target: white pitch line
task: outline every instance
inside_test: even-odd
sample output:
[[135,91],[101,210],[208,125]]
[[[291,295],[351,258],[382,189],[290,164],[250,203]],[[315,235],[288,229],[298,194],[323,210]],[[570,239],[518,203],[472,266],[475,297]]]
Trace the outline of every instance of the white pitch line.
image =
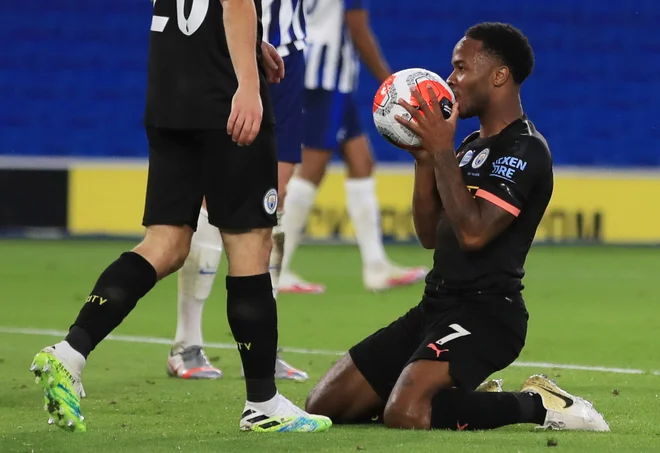
[[[65,337],[68,333],[65,331],[51,329],[21,328],[0,326],[0,333],[29,335],[38,336],[44,336]],[[156,344],[171,345],[173,341],[171,338],[165,338],[138,336],[121,335],[109,335],[106,340],[146,344]],[[341,356],[345,352],[316,349],[291,348],[282,348],[283,352],[295,353],[313,355],[322,355]],[[204,348],[227,349],[236,350],[236,344],[218,343],[205,343]]]
[[[510,366],[529,368],[548,368],[572,370],[625,374],[641,375],[647,373],[660,376],[660,371],[647,371],[639,369],[611,367],[579,365],[571,364],[562,364],[546,362],[532,362],[516,361]],[[51,329],[21,328],[0,326],[0,333],[11,334],[63,337],[68,333],[64,331]],[[105,339],[109,340],[133,343],[172,345],[172,339],[167,338],[121,335],[110,335]],[[317,349],[291,348],[284,347],[281,351],[292,353],[315,355],[342,356],[346,352]],[[236,344],[218,343],[205,343],[204,348],[228,349],[235,350]]]

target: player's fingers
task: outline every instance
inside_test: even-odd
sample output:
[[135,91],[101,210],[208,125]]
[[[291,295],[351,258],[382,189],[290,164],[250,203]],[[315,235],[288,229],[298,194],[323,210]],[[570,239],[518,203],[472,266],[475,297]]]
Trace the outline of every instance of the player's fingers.
[[240,144],[240,139],[242,134],[245,127],[245,123],[246,119],[244,114],[240,113],[237,117],[233,130],[232,135],[232,140],[235,142]]
[[413,89],[412,91],[411,89],[412,94],[417,102],[418,107],[419,105],[419,110],[421,110],[425,117],[429,117],[432,113],[429,105],[418,90],[417,89]]
[[257,122],[258,115],[252,112],[246,116],[245,121],[242,132],[240,140],[240,145],[245,146],[251,144],[255,137],[258,130],[258,122],[256,127],[256,133],[255,131],[255,122]]
[[237,142],[240,146],[244,146],[248,144],[250,144],[249,143],[248,139],[252,123],[252,119],[250,116],[246,116],[241,133],[237,140]]
[[234,142],[240,147],[244,146],[245,144],[245,139],[244,137],[246,128],[250,126],[249,125],[248,122],[244,122],[242,127],[240,135],[234,139]]
[[279,82],[279,78],[275,69],[269,68],[267,68],[266,71],[267,75],[267,79],[270,84],[277,83]]
[[261,119],[260,117],[256,117],[252,119],[252,122],[248,133],[247,140],[246,144],[251,144],[256,138],[260,130],[261,123]]
[[404,108],[415,120],[419,122],[422,118],[420,112],[406,101],[403,99],[399,99],[398,104]]
[[431,110],[435,113],[440,113],[440,109],[439,100],[437,95],[431,84],[427,87],[429,99],[429,103],[431,107]]
[[251,144],[254,140],[259,130],[259,126],[260,122],[253,116],[251,115],[246,118],[242,132],[241,136],[238,142],[240,146],[246,146]]
[[227,132],[229,135],[233,135],[233,132],[235,128],[236,122],[238,115],[237,110],[236,108],[232,106],[231,112],[227,123]]
[[410,120],[408,120],[399,115],[395,115],[395,120],[415,134],[419,136],[420,134],[421,136],[421,129],[418,124],[414,121]]
[[271,46],[267,46],[263,49],[262,53],[263,61],[266,66],[267,67],[272,69],[275,70],[277,69],[277,64],[273,57],[272,50]]
[[284,62],[282,58],[279,54],[276,54],[276,57],[274,58],[275,62],[277,65],[277,75],[279,79],[283,79],[285,76],[285,67]]

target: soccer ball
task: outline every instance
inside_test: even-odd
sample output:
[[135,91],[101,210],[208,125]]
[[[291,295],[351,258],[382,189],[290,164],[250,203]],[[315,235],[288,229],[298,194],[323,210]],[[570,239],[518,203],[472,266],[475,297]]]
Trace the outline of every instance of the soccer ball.
[[412,88],[416,88],[425,100],[429,102],[429,87],[434,91],[439,101],[445,119],[449,118],[455,98],[454,94],[443,78],[433,72],[419,68],[411,68],[394,73],[384,81],[378,90],[374,98],[373,109],[373,119],[378,132],[388,141],[398,147],[405,149],[419,149],[421,145],[419,137],[397,122],[394,116],[398,115],[409,121],[414,121],[410,114],[396,102],[402,98],[414,107],[419,108],[418,103],[411,93]]

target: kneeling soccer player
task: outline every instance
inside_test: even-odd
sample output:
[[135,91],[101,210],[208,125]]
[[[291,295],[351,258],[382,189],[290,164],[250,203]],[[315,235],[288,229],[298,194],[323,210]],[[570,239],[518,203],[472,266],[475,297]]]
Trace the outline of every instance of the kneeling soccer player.
[[[397,120],[420,137],[425,151],[414,151],[415,169],[413,207],[416,230],[423,247],[435,249],[433,270],[429,273],[422,302],[403,316],[354,346],[321,380],[308,397],[306,409],[327,416],[337,423],[357,423],[380,417],[390,428],[475,430],[492,429],[511,424],[529,423],[557,429],[609,431],[609,426],[589,402],[568,393],[543,376],[532,376],[523,384],[520,392],[476,392],[478,385],[490,375],[508,366],[519,356],[526,338],[528,315],[521,293],[524,261],[553,191],[552,159],[546,141],[523,112],[519,87],[531,72],[534,60],[532,49],[522,32],[507,24],[485,23],[472,26],[454,48],[452,62],[454,70],[447,81],[457,96],[451,117],[445,121],[436,98],[427,103],[418,92],[413,93],[421,112],[403,100],[399,101],[416,121]],[[453,143],[457,117],[479,117],[480,130],[468,136],[454,154]]]

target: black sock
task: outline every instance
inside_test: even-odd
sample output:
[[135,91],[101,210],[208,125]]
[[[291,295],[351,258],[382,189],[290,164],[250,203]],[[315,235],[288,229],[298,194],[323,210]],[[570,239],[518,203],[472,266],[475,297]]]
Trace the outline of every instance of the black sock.
[[272,293],[272,286],[270,275],[266,274],[244,277],[227,276],[226,280],[227,296],[227,311],[228,321],[234,338],[237,343],[244,370],[248,402],[261,402],[266,401],[274,397],[277,391],[274,378],[278,339],[276,303]]
[[95,286],[66,337],[66,341],[86,358],[89,354],[111,331],[115,329],[137,304],[138,300],[144,296],[157,283],[157,274],[153,266],[140,255],[133,252],[125,252],[118,259],[108,266],[98,279]]
[[478,392],[453,389],[439,392],[433,399],[432,404],[431,427],[438,429],[467,430],[482,430],[493,429],[508,425],[523,423],[543,424],[545,417],[545,412],[540,396],[531,393],[493,392]]
[[529,423],[533,423],[539,425],[544,425],[547,411],[543,405],[543,402],[541,396],[532,392],[525,392],[523,393],[515,393],[520,405],[522,418]]

